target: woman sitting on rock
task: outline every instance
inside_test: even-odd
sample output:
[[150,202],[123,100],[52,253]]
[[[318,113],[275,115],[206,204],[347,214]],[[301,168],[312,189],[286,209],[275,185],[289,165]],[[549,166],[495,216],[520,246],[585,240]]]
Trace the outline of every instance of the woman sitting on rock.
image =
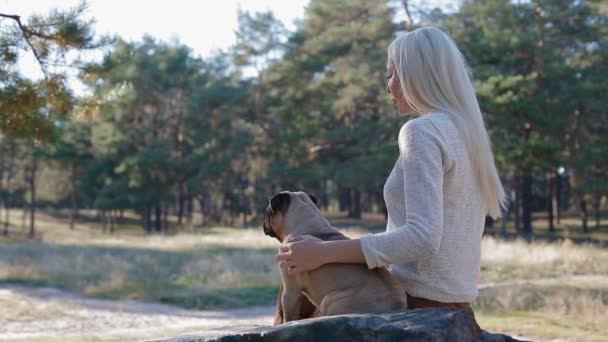
[[[296,237],[281,245],[277,259],[281,267],[291,274],[315,269],[327,263],[365,263],[369,269],[384,266],[399,280],[407,295],[409,308],[436,307],[468,307],[478,295],[477,282],[480,271],[480,249],[486,214],[495,219],[501,216],[501,208],[505,203],[505,195],[496,169],[489,138],[472,84],[470,72],[464,59],[456,44],[446,33],[435,27],[424,27],[404,34],[393,41],[388,48],[387,72],[388,82],[386,89],[391,95],[400,115],[415,114],[416,118],[408,121],[401,127],[398,136],[399,155],[384,187],[384,198],[388,212],[388,223],[385,233],[364,235],[359,239],[335,241],[323,241],[311,236]],[[302,295],[301,318],[316,317],[315,309]],[[282,311],[278,300],[275,324],[282,323]]]

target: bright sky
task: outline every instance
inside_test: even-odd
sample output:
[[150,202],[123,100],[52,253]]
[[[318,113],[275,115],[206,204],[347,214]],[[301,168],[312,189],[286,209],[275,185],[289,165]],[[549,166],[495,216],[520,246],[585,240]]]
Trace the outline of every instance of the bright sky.
[[[166,41],[176,38],[182,43],[192,48],[195,54],[207,56],[217,49],[226,49],[235,42],[234,32],[237,28],[237,8],[253,12],[269,10],[273,11],[276,17],[284,23],[289,30],[295,29],[294,20],[302,18],[309,0],[173,0],[169,1],[147,0],[88,0],[87,18],[95,18],[94,30],[99,34],[110,33],[117,34],[127,40],[140,40],[145,33]],[[75,6],[80,0],[0,0],[0,13],[16,14],[26,17],[34,13],[44,14],[57,7],[64,9]],[[40,71],[32,56],[24,54],[19,67],[27,76],[36,78],[40,76]],[[431,4],[448,10],[455,0],[419,0],[414,2]]]
[[[114,33],[127,40],[140,40],[145,33],[166,41],[176,37],[182,43],[192,48],[196,54],[208,55],[217,49],[225,49],[235,42],[234,32],[237,27],[237,10],[239,6],[243,9],[255,12],[270,9],[291,30],[295,28],[293,21],[303,16],[308,0],[223,0],[219,1],[205,0],[200,1],[186,0],[158,1],[130,0],[89,0],[86,18],[95,18],[94,30],[99,34]],[[80,0],[64,0],[60,1],[46,0],[0,0],[0,12],[8,14],[17,14],[26,17],[34,13],[47,13],[54,8],[69,8],[78,4]],[[33,58],[24,54],[20,69],[30,77],[40,77],[40,71]]]

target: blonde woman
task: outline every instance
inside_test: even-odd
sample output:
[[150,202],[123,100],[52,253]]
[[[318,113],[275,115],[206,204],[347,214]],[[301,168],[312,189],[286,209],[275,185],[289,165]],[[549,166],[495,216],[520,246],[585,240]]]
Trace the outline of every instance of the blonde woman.
[[[439,28],[423,27],[404,34],[393,41],[388,48],[387,72],[388,82],[386,88],[400,114],[415,114],[417,118],[407,121],[401,128],[398,135],[399,156],[384,186],[384,198],[389,213],[386,232],[366,235],[358,239],[338,241],[323,241],[311,236],[297,237],[281,245],[277,259],[281,267],[292,274],[317,268],[326,263],[364,263],[371,269],[385,265],[400,282],[408,298],[408,307],[466,307],[478,297],[477,282],[480,271],[480,247],[486,214],[497,219],[505,202],[505,195],[497,173],[489,139],[472,84],[470,73],[464,58],[453,40]],[[281,323],[281,308],[278,304],[275,323]],[[316,316],[311,309],[301,318]]]

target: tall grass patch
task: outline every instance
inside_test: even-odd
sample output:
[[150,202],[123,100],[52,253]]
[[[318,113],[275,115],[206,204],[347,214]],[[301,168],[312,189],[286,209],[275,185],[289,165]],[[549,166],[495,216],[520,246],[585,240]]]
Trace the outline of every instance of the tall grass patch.
[[[188,303],[184,306],[202,308],[252,305],[251,301],[241,303],[238,296],[229,294],[242,290],[263,289],[261,293],[276,292],[279,279],[277,268],[273,267],[276,253],[276,249],[243,249],[224,247],[201,247],[193,250],[169,251],[134,248],[94,246],[57,245],[42,243],[19,243],[0,245],[0,281],[13,282],[55,287],[97,297],[118,299],[123,298],[169,302]],[[197,298],[189,302],[184,298]],[[263,304],[260,297],[256,304]],[[264,299],[269,300],[267,294]]]

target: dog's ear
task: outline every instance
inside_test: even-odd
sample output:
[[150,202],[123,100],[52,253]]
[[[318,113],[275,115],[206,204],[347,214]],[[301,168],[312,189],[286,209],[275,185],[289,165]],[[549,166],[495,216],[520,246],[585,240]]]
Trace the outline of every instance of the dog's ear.
[[317,197],[311,194],[308,194],[308,195],[312,201],[315,205],[316,206],[319,208],[319,205]]
[[280,212],[284,215],[290,205],[291,199],[291,198],[289,194],[290,193],[282,192],[275,195],[270,199],[269,204],[270,209],[272,213]]

